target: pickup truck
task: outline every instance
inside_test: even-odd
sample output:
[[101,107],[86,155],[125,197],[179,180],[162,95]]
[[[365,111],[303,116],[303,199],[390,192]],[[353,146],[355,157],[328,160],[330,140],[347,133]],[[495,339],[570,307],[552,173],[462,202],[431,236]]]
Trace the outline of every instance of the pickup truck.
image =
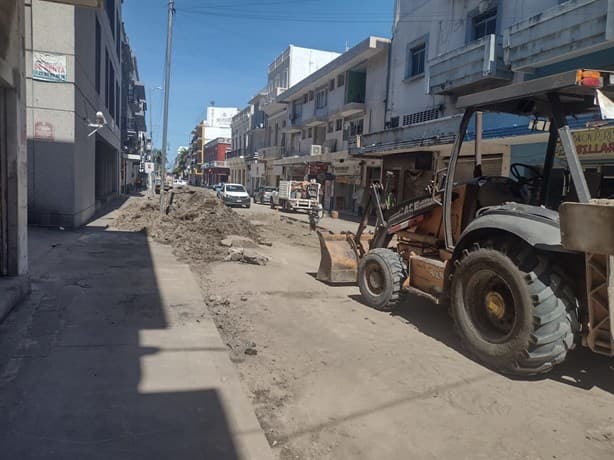
[[317,208],[320,219],[323,215],[323,208],[319,201],[321,185],[313,180],[311,181],[281,181],[279,187],[279,191],[272,196],[272,207],[279,206],[284,210],[291,211],[295,211],[302,210],[309,211]]

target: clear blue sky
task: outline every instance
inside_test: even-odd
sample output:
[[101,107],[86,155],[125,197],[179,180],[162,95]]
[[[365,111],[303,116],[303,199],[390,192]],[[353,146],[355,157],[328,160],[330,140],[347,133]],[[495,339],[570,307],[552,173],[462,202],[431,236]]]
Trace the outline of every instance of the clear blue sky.
[[[390,37],[394,0],[176,0],[176,14],[174,31],[169,120],[169,160],[174,159],[178,146],[187,144],[190,132],[197,122],[204,119],[207,105],[213,100],[217,106],[234,106],[243,108],[251,97],[266,84],[266,67],[288,44],[342,52],[347,44],[351,47],[370,35]],[[167,0],[126,0],[123,4],[123,16],[130,42],[138,60],[140,77],[148,88],[163,85],[163,73],[166,38]],[[160,147],[162,128],[162,92],[154,90],[148,107],[152,110],[155,147]]]

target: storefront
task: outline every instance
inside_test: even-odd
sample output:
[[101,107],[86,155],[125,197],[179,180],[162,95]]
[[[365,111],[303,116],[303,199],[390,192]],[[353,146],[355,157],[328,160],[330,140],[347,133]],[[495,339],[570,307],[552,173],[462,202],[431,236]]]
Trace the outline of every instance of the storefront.
[[343,212],[358,214],[359,208],[364,190],[362,182],[362,168],[359,160],[342,160],[333,164],[334,186],[334,209],[338,211]]
[[250,161],[247,165],[249,176],[248,184],[247,185],[248,193],[252,194],[260,187],[266,185],[266,164],[264,161],[255,159],[255,160]]
[[[585,172],[587,183],[592,197],[599,198],[610,198],[614,196],[614,127],[576,131],[572,133],[575,142],[578,155]],[[563,164],[565,157],[562,148],[559,144],[557,152],[557,157]],[[552,179],[556,180],[556,169]],[[573,195],[571,188],[570,191]]]
[[204,177],[206,178],[207,184],[211,185],[220,183],[224,183],[228,182],[229,177],[230,173],[230,169],[226,168],[220,168],[216,167],[214,168],[208,168],[204,170]]

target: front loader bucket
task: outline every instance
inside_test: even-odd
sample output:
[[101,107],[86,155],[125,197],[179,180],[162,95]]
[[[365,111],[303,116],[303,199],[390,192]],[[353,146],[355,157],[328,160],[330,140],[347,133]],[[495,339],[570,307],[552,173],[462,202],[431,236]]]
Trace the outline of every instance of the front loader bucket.
[[316,278],[320,281],[331,283],[356,283],[358,275],[358,254],[349,240],[354,236],[350,234],[334,234],[330,233],[324,234],[318,231],[321,250],[321,259],[320,264]]

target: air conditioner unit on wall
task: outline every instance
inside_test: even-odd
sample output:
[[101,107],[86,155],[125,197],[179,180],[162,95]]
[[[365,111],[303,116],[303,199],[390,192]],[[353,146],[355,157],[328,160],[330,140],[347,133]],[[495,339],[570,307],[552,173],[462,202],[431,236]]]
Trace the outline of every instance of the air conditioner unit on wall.
[[322,146],[320,145],[313,145],[311,146],[310,155],[312,156],[317,155],[321,155],[322,153]]

